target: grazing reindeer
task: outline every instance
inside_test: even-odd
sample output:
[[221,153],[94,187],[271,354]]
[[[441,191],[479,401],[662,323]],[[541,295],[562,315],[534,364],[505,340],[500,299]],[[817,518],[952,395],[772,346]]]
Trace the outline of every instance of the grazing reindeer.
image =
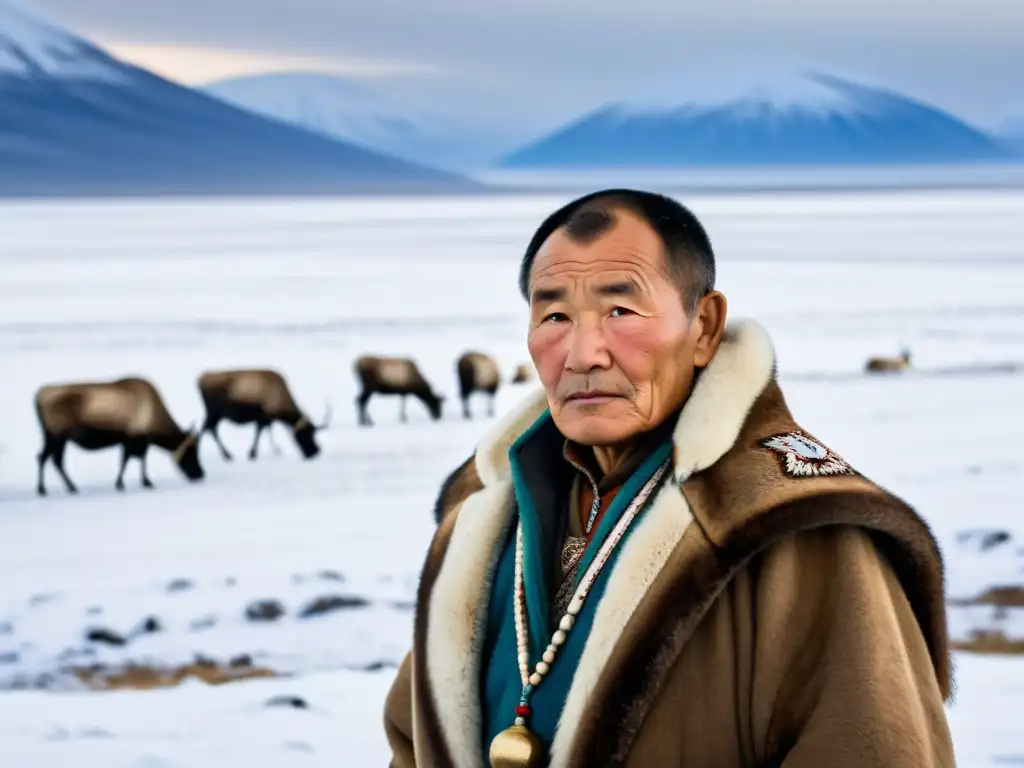
[[865,370],[869,372],[896,372],[905,370],[910,367],[911,354],[909,349],[904,348],[898,358],[884,357],[874,357],[869,359],[865,366]]
[[489,395],[488,415],[494,417],[494,398],[500,382],[500,376],[499,369],[495,361],[487,355],[479,352],[466,352],[457,361],[457,372],[463,409],[464,419],[472,419],[469,407],[469,399],[472,393],[479,391]]
[[356,399],[359,425],[373,426],[366,408],[371,395],[401,395],[400,421],[407,422],[406,401],[407,395],[413,395],[425,405],[433,420],[438,420],[441,416],[444,397],[434,392],[413,361],[409,359],[382,357],[365,355],[358,357],[354,365],[362,390]]
[[533,370],[531,365],[521,363],[516,366],[511,379],[511,383],[516,384],[526,383],[533,379]]
[[[327,404],[323,423],[316,425],[298,408],[282,375],[274,370],[226,370],[205,372],[198,378],[198,387],[207,412],[199,436],[208,431],[212,434],[225,460],[231,461],[233,457],[223,444],[217,431],[220,421],[224,419],[239,425],[255,423],[255,432],[253,442],[248,455],[251,461],[257,458],[258,446],[262,432],[277,420],[290,427],[295,441],[304,458],[309,459],[317,456],[320,450],[315,438],[316,432],[328,428],[331,410]],[[271,433],[270,439],[275,451],[279,451]]]
[[63,465],[65,447],[69,441],[88,451],[122,445],[122,460],[114,488],[124,490],[123,474],[129,457],[139,458],[141,465],[141,486],[153,488],[146,469],[146,454],[150,445],[155,445],[171,453],[174,461],[189,480],[195,482],[205,477],[197,452],[197,434],[191,429],[183,431],[171,417],[154,385],[145,379],[131,377],[108,382],[90,382],[43,386],[36,392],[35,403],[38,419],[43,432],[44,444],[38,456],[38,495],[46,495],[44,468],[46,461],[51,458],[69,493],[77,493],[77,488],[68,476]]

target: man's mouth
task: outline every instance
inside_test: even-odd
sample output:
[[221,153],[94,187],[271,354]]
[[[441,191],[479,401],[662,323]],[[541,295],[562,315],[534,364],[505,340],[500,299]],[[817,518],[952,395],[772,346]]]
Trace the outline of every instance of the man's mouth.
[[567,398],[567,402],[576,402],[582,404],[598,404],[621,396],[612,392],[597,390],[592,390],[592,391],[576,393],[571,395]]

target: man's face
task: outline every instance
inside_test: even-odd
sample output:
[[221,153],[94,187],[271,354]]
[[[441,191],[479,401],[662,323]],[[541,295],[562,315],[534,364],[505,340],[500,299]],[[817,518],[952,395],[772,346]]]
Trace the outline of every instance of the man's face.
[[659,236],[642,219],[625,209],[615,209],[615,227],[587,244],[574,243],[562,229],[552,234],[538,252],[531,270],[531,316],[528,347],[548,397],[551,414],[562,435],[584,445],[610,447],[656,427],[685,401],[691,387],[695,364],[702,355],[698,348],[701,324],[689,322],[679,289],[668,273]]

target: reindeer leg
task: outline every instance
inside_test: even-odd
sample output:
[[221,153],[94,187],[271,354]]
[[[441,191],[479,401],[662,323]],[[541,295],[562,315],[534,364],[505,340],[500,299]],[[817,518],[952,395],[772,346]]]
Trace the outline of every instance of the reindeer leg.
[[148,489],[154,488],[153,484],[148,476],[147,465],[146,461],[149,444],[144,444],[135,454],[140,461],[141,468],[140,473],[141,486]]
[[368,403],[372,393],[368,393],[364,391],[356,398],[357,405],[358,419],[360,426],[372,426],[373,423],[368,414]]
[[115,488],[119,491],[124,491],[125,488],[123,478],[127,463],[130,457],[130,450],[128,444],[126,443],[122,445],[122,452],[119,472],[115,482]]
[[66,441],[62,441],[56,443],[53,449],[53,462],[66,486],[68,493],[75,494],[78,490],[65,471],[63,464],[66,445]]
[[463,410],[464,420],[471,420],[472,416],[469,407],[469,396],[467,395],[462,397]]
[[258,453],[258,445],[262,432],[265,427],[265,424],[261,422],[256,422],[256,427],[253,442],[249,452],[248,457],[251,460],[256,460]]
[[492,392],[490,395],[488,403],[488,416],[493,418],[495,414],[495,399],[496,395]]
[[38,465],[37,494],[41,496],[47,495],[44,479],[46,461],[53,455],[53,441],[48,435],[44,435],[44,444],[37,456]]
[[408,421],[407,416],[407,412],[406,405],[407,397],[405,394],[401,394],[400,422],[405,423]]
[[203,432],[208,431],[213,437],[222,454],[222,458],[226,461],[232,461],[233,457],[226,447],[223,443],[219,435],[218,428],[219,422],[208,422],[204,425]]

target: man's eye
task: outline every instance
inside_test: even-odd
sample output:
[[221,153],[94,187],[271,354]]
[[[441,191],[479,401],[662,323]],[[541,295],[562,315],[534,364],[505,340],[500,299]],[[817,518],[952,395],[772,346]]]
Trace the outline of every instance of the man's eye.
[[543,318],[542,322],[562,322],[568,319],[564,313],[551,313]]
[[612,316],[620,317],[629,315],[634,313],[629,309],[622,307],[616,307],[611,312]]

